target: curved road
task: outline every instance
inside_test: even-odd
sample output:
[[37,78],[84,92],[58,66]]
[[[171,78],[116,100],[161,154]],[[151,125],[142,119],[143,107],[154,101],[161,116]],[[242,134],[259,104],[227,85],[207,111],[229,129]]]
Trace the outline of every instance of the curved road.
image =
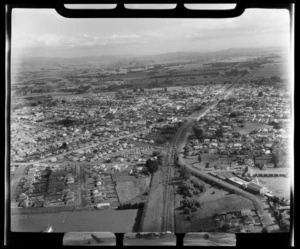
[[[176,162],[181,166],[185,166],[189,170],[195,175],[208,181],[214,182],[224,188],[228,189],[233,192],[251,200],[256,208],[260,213],[264,213],[264,205],[260,197],[245,191],[235,186],[216,178],[209,175],[196,169],[189,165],[186,165],[179,156],[179,150],[184,147],[188,129],[192,126],[194,120],[198,120],[202,117],[206,115],[209,111],[217,106],[219,102],[230,95],[234,91],[236,84],[242,80],[249,81],[255,72],[252,73],[238,79],[229,87],[226,89],[224,89],[224,93],[215,101],[208,106],[207,106],[202,110],[196,112],[189,116],[176,133],[174,138],[170,144],[166,159],[166,177],[165,175],[166,183],[165,188],[166,188],[164,202],[163,230],[164,231],[170,230],[171,231],[175,231],[174,227],[171,225],[175,222],[170,222],[170,212],[169,208],[170,202],[168,197],[170,190],[170,183],[169,183],[171,176],[170,177],[171,172],[170,168],[174,163],[175,159],[179,161]],[[170,196],[172,200],[175,196]]]

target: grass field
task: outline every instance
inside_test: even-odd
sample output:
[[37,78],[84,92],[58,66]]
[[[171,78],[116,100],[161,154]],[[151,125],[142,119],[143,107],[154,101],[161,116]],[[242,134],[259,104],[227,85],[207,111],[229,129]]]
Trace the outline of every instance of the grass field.
[[120,203],[123,203],[137,196],[140,192],[139,188],[137,187],[135,187],[135,185],[133,181],[128,181],[124,182],[117,182],[116,189]]
[[264,128],[269,129],[274,127],[272,126],[263,124],[254,122],[245,122],[245,123],[244,127],[236,127],[232,130],[235,132],[240,132],[241,135],[246,135],[250,133],[252,131],[262,129],[266,129]]
[[[181,209],[176,209],[176,232],[181,233],[202,231],[205,232],[215,227],[215,223],[211,220],[211,216],[217,213],[225,212],[236,211],[243,209],[255,209],[251,201],[235,194],[229,194],[227,191],[213,187],[207,184],[207,189],[204,194],[200,196],[200,200],[201,206],[196,212],[193,212],[189,215],[183,214]],[[190,220],[186,220],[188,216],[190,216]]]

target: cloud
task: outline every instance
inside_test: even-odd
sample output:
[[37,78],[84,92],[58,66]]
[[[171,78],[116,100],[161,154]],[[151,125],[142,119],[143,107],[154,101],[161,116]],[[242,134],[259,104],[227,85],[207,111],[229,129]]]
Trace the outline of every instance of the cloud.
[[242,44],[267,46],[268,45],[272,46],[289,36],[289,16],[287,11],[283,10],[254,10],[246,10],[242,16],[236,18],[218,19],[170,19],[166,18],[156,19],[87,19],[83,20],[62,18],[53,11],[47,15],[37,10],[29,12],[21,11],[18,15],[14,15],[12,26],[12,48],[24,51],[31,49],[36,56],[36,51],[46,49],[51,52],[57,50],[63,51],[58,55],[70,54],[72,50],[75,55],[87,50],[103,51],[137,53],[135,52],[146,53],[156,51],[165,51],[169,50],[182,51],[209,47],[216,50],[223,48],[242,45]]
[[103,36],[94,35],[94,36],[85,33],[81,33],[76,36],[71,36],[59,35],[51,33],[47,33],[39,35],[25,34],[18,34],[15,36],[13,36],[12,43],[12,48],[26,48],[43,47],[47,48],[52,47],[64,47],[68,48],[77,47],[84,47],[109,45],[118,44],[122,44],[138,42],[142,35],[134,34],[115,34]]

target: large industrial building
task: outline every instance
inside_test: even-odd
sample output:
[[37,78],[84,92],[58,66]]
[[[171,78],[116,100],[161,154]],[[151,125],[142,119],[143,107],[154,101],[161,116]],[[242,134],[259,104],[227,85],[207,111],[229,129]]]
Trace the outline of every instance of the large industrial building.
[[246,190],[255,194],[265,194],[267,192],[267,188],[264,187],[259,185],[252,182],[251,182],[247,184]]

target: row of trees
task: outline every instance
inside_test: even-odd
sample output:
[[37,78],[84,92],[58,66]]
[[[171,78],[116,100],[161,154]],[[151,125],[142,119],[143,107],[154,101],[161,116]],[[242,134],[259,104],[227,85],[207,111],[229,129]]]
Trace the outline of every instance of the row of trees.
[[183,178],[184,182],[182,184],[178,189],[179,194],[183,195],[185,197],[184,198],[181,203],[182,206],[185,214],[189,214],[191,211],[193,212],[197,210],[201,205],[198,197],[195,197],[200,193],[205,191],[205,186],[203,182],[199,181],[196,180],[186,168],[187,167],[182,167],[179,171],[179,176]]

